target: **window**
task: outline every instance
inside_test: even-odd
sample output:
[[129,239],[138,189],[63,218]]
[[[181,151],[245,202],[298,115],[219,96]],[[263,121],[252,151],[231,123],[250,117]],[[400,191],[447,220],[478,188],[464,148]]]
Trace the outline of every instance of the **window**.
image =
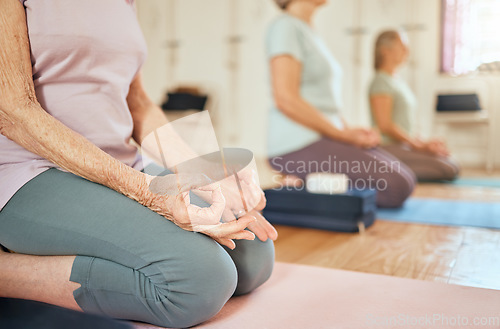
[[496,0],[443,0],[442,42],[441,71],[445,73],[456,75],[465,74],[474,71],[493,71],[500,72],[500,1]]

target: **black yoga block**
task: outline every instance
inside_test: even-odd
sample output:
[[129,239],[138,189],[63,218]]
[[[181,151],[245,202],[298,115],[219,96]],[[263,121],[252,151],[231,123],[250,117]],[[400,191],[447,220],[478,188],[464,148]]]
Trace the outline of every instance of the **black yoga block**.
[[446,95],[438,95],[437,108],[436,110],[439,112],[446,112],[477,111],[481,110],[478,94],[448,94]]
[[195,95],[187,93],[168,93],[168,98],[166,102],[162,105],[162,109],[167,111],[170,110],[198,110],[200,111],[204,110],[206,104],[209,96],[203,95]]
[[344,232],[357,232],[360,223],[363,223],[365,227],[372,225],[375,219],[376,203],[376,190],[351,190],[344,194],[318,194],[310,193],[305,190],[299,190],[283,188],[279,190],[266,190],[265,193],[267,201],[267,207],[262,211],[268,221],[274,224],[288,225]]
[[338,216],[324,216],[304,214],[283,213],[270,211],[264,211],[264,215],[270,223],[278,225],[284,225],[325,230],[340,232],[359,232],[360,223],[363,223],[364,227],[368,227],[372,225],[375,220],[375,212],[373,211],[363,215],[347,217],[342,218]]

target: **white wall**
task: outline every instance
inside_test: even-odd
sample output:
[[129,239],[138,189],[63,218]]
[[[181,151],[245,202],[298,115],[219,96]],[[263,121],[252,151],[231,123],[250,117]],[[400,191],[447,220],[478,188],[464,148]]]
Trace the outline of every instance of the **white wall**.
[[[267,24],[278,12],[271,0],[139,0],[138,13],[149,47],[149,58],[144,69],[147,88],[156,101],[160,102],[166,89],[178,83],[187,82],[198,82],[214,91],[218,96],[217,109],[215,113],[219,142],[225,146],[236,145],[249,148],[259,155],[265,155],[266,113],[270,103],[263,42]],[[424,137],[434,134],[433,123],[436,91],[460,87],[463,80],[463,89],[473,89],[477,86],[487,98],[483,99],[484,106],[489,108],[500,128],[500,118],[494,108],[500,104],[500,97],[494,90],[500,90],[499,77],[478,77],[471,79],[445,77],[439,74],[440,14],[440,0],[331,0],[316,16],[315,25],[344,69],[344,114],[350,123],[365,125],[369,124],[368,115],[367,90],[372,74],[372,47],[376,33],[385,28],[410,27],[411,60],[402,73],[419,98],[419,114],[416,124]],[[447,131],[447,139],[468,142],[473,147],[452,149],[464,165],[480,165],[485,161],[484,154],[478,146],[484,144],[482,127],[461,127]],[[172,39],[180,40],[176,60],[172,62],[172,51],[165,46]],[[358,39],[349,32],[354,27],[363,27],[365,32]],[[241,36],[241,42],[232,47],[228,41],[231,36]],[[491,91],[485,93],[483,80]]]

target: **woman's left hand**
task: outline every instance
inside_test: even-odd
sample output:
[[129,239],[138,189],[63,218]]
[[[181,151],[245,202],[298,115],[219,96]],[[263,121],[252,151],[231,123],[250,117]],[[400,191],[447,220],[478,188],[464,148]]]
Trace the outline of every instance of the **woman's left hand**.
[[446,157],[450,156],[449,150],[448,149],[444,141],[439,139],[432,139],[426,143],[426,147],[428,151],[432,154],[439,156]]
[[264,193],[260,187],[257,177],[257,173],[252,169],[245,168],[238,173],[230,176],[219,182],[226,200],[226,210],[224,214],[225,219],[233,220],[234,216],[239,217],[252,210],[262,210],[266,205],[266,199]]
[[252,231],[261,241],[266,241],[267,239],[276,240],[278,235],[276,230],[265,218],[260,212],[266,205],[266,199],[264,193],[259,185],[256,172],[252,169],[246,168],[237,173],[237,175],[232,175],[219,182],[226,201],[226,206],[222,217],[223,221],[231,221],[242,216],[249,215],[257,219],[248,225],[248,229]]
[[268,239],[275,241],[278,237],[278,233],[276,229],[270,224],[260,212],[256,210],[252,210],[249,214],[257,219],[251,223],[246,227],[255,234],[260,240],[264,242]]
[[372,129],[362,128],[350,128],[343,130],[344,141],[352,145],[365,149],[370,149],[375,147],[380,144],[380,134],[376,131]]

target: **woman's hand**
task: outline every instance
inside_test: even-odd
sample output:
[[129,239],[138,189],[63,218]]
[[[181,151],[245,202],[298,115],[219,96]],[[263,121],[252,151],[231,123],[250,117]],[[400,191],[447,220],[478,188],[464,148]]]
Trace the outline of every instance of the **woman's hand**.
[[[253,170],[249,168],[245,168],[235,175],[234,174],[220,182],[222,192],[226,200],[226,204],[223,216],[223,221],[234,221],[234,217],[244,216],[240,218],[250,216],[256,219],[248,225],[248,229],[252,231],[261,241],[266,241],[267,239],[276,240],[278,236],[276,229],[268,222],[260,212],[266,205],[266,199],[264,193],[258,184],[257,173]],[[238,179],[241,188],[240,192],[236,179]]]
[[[199,232],[211,237],[221,244],[226,246],[231,249],[235,248],[234,239],[241,239],[252,240],[256,237],[253,233],[244,229],[257,219],[255,217],[247,215],[239,219],[221,223],[221,218],[225,209],[226,203],[219,184],[209,184],[210,180],[205,175],[179,174],[165,175],[167,176],[154,177],[147,175],[146,177],[149,193],[144,202],[146,206],[168,219],[184,230]],[[189,190],[198,191],[210,194],[209,202],[212,206],[204,208],[191,204],[189,194]]]
[[[276,240],[278,234],[276,230],[262,215],[259,211],[265,207],[266,201],[264,194],[258,183],[256,172],[250,168],[245,168],[235,175],[234,174],[218,182],[214,183],[206,176],[202,174],[185,174],[169,175],[153,178],[148,188],[157,196],[169,196],[166,207],[176,211],[172,215],[173,219],[169,216],[163,215],[183,229],[200,232],[210,236],[220,243],[230,247],[234,247],[233,239],[253,239],[254,235],[248,231],[241,231],[246,227],[254,233],[262,241],[269,239]],[[202,208],[189,204],[189,189],[212,205],[207,208]],[[245,224],[243,228],[235,226],[235,222]],[[231,232],[230,229],[241,228],[238,232]],[[219,223],[221,218],[223,223]]]
[[351,128],[353,129],[348,128],[343,131],[343,141],[361,148],[368,149],[376,147],[380,144],[380,135],[375,130],[363,128]]
[[264,242],[268,239],[275,241],[278,237],[278,233],[276,229],[272,226],[258,210],[254,210],[249,213],[249,215],[255,217],[256,220],[252,222],[248,225],[248,229],[250,229],[260,240]]
[[230,220],[234,218],[234,216],[239,217],[253,210],[261,210],[265,207],[266,203],[265,195],[258,183],[257,174],[253,169],[245,168],[238,173],[231,175],[220,182],[223,194],[226,199],[226,208],[223,219]]
[[[226,205],[223,214],[222,218],[224,222],[233,222],[235,217],[245,217],[250,216],[256,220],[247,226],[261,241],[266,241],[267,239],[276,240],[278,236],[276,229],[266,220],[260,212],[266,205],[266,198],[258,182],[256,171],[248,167],[239,172],[228,177],[219,182],[226,201]],[[206,201],[207,197],[206,192],[202,192],[206,195],[201,195]],[[236,179],[238,179],[241,190],[238,186]]]
[[450,154],[446,145],[444,141],[439,139],[431,139],[425,144],[427,152],[438,156],[446,157],[450,156]]
[[426,142],[419,139],[415,139],[412,144],[412,146],[415,150],[433,155],[437,156],[448,157],[450,154],[443,140],[437,139],[432,139]]

